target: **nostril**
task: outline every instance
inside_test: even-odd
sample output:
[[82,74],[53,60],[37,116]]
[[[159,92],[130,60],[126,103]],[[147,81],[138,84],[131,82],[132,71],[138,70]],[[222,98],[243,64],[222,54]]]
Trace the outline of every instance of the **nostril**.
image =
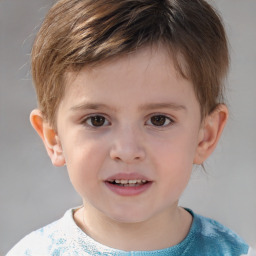
[[117,148],[113,149],[110,151],[110,158],[116,161],[122,161],[126,163],[131,163],[140,161],[144,159],[145,157],[145,151],[142,149],[136,148],[131,148],[125,147],[121,148]]

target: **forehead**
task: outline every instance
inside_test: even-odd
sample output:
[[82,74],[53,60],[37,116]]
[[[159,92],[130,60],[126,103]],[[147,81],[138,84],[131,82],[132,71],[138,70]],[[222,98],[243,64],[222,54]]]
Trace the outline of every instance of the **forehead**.
[[177,69],[171,55],[166,48],[154,47],[146,47],[131,54],[111,59],[93,67],[85,67],[78,72],[68,72],[66,75],[66,89],[63,101],[66,104],[71,104],[71,101],[75,99],[80,101],[87,100],[92,97],[97,96],[99,101],[105,101],[109,98],[113,103],[121,97],[125,98],[130,97],[134,103],[134,95],[141,95],[140,101],[146,103],[145,101],[164,100],[170,99],[174,100],[183,94],[194,98],[194,93],[192,83],[183,77]]
[[[93,63],[85,66],[77,71],[72,70],[65,73],[64,76],[65,85],[68,87],[73,85],[74,80],[78,81],[85,78],[85,76],[88,78],[97,78],[100,70],[101,75],[110,76],[114,73],[116,75],[125,73],[126,77],[133,76],[137,74],[141,74],[150,71],[155,71],[151,74],[157,76],[160,71],[164,73],[169,73],[173,76],[182,77],[187,79],[186,72],[187,74],[187,66],[186,62],[181,54],[174,54],[169,48],[165,46],[161,43],[160,44],[149,46],[145,46],[139,49],[134,52],[124,54],[116,56],[98,63]],[[155,69],[156,66],[161,68]],[[146,75],[144,78],[147,79]]]

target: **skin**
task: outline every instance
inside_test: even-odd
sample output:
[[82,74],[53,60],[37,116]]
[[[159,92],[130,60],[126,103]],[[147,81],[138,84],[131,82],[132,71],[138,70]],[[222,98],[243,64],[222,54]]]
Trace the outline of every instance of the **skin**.
[[[186,187],[190,177],[193,164],[202,164],[215,148],[228,116],[228,111],[225,105],[221,105],[202,121],[200,114],[200,106],[190,81],[182,78],[174,67],[172,60],[163,47],[147,47],[135,53],[109,61],[92,68],[84,68],[77,75],[71,72],[66,74],[66,90],[57,113],[57,132],[43,119],[39,110],[34,110],[31,114],[31,123],[42,138],[48,153],[54,165],[59,166],[66,164],[71,181],[74,187],[83,199],[84,207],[77,210],[74,215],[74,219],[80,228],[95,240],[108,246],[124,250],[154,250],[169,247],[177,244],[185,238],[191,225],[192,217],[188,212],[178,206],[179,198]],[[123,195],[114,192],[106,184],[112,177],[122,177],[126,179],[141,177],[148,181],[149,186],[139,194]]]

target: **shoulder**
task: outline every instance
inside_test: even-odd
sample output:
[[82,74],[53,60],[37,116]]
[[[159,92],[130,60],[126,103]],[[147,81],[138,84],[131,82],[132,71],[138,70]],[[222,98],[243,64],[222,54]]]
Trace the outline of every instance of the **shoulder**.
[[209,248],[211,248],[211,252],[214,254],[206,254],[209,255],[230,255],[234,256],[247,255],[249,248],[248,244],[246,244],[244,240],[235,233],[228,228],[224,226],[218,222],[212,219],[204,217],[200,215],[193,213],[194,217],[194,223],[195,225],[194,234],[197,240],[197,244],[199,244],[201,249],[204,248],[204,250],[209,252]]
[[71,210],[68,210],[62,218],[48,225],[33,232],[29,234],[17,243],[6,256],[32,256],[37,255],[35,256],[52,255],[62,255],[61,253],[68,249],[68,239],[64,230],[67,223],[68,215],[71,215]]

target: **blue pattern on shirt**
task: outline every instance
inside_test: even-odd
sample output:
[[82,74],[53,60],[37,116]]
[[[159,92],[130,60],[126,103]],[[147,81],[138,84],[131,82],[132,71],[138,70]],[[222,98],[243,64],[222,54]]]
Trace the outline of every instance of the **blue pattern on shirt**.
[[151,256],[155,255],[160,256],[175,256],[179,255],[186,256],[239,256],[248,254],[249,247],[242,239],[233,232],[219,223],[211,219],[200,216],[187,209],[193,215],[193,221],[189,232],[186,238],[182,242],[175,246],[161,250],[149,251],[141,251],[127,252],[107,247],[95,241],[84,233],[75,223],[73,219],[73,213],[74,209],[71,209],[59,220],[52,223],[30,234],[20,241],[6,256],[86,256],[90,255],[113,256]]

